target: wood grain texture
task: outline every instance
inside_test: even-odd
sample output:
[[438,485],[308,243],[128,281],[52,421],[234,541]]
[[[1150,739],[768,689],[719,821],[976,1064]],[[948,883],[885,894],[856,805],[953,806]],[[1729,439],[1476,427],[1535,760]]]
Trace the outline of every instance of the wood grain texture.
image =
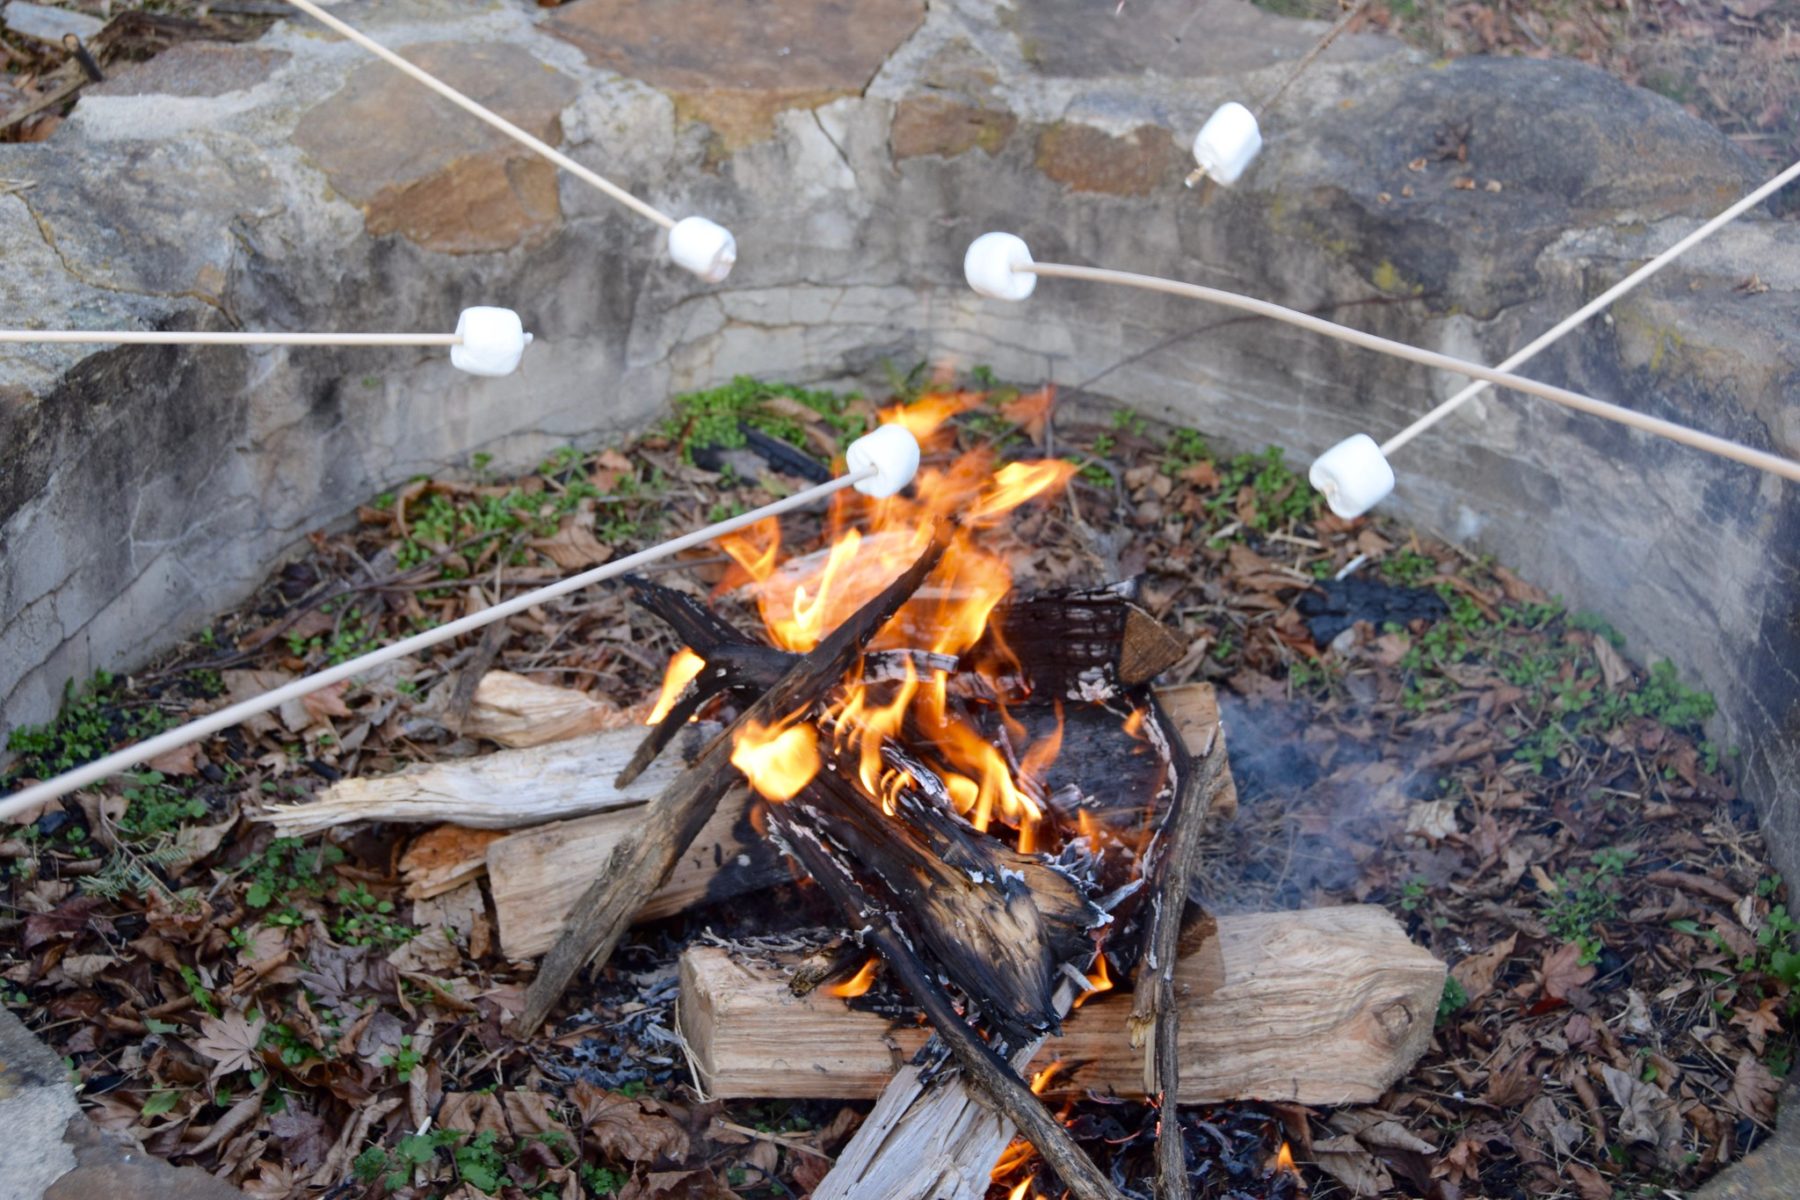
[[[1348,907],[1220,916],[1217,936],[1178,966],[1174,983],[1180,1009],[1181,1103],[1206,1103],[1253,1099],[1323,1106],[1373,1102],[1412,1065],[1429,1042],[1445,972],[1443,964],[1411,942],[1391,915],[1377,906]],[[866,1099],[880,1093],[931,1032],[923,1027],[890,1030],[886,1020],[817,993],[796,998],[781,971],[735,962],[723,949],[696,946],[683,955],[679,1019],[709,1097]],[[1057,1058],[1071,1064],[1052,1078],[1049,1094],[1090,1089],[1143,1096],[1143,1055],[1131,1048],[1127,1028],[1132,998],[1114,993],[1097,996],[1067,1018],[1064,1037],[1049,1039],[1030,1065],[1035,1072]]]
[[473,758],[419,765],[388,776],[346,779],[330,786],[311,802],[273,807],[252,816],[273,826],[279,836],[306,836],[352,821],[451,823],[474,828],[510,829],[619,807],[645,804],[673,782],[684,766],[681,746],[626,788],[614,787],[614,778],[632,755],[642,735],[642,727],[626,726],[527,749],[505,750]]
[[[590,882],[594,864],[606,862],[615,848],[643,824],[644,805],[638,804],[625,809],[547,825],[510,835],[487,847],[487,868],[503,952],[513,960],[541,955],[555,942],[577,900]],[[748,792],[736,787],[721,798],[716,811],[679,857],[667,881],[653,893],[634,919],[653,920],[675,914],[708,899],[726,899],[792,876],[790,866],[748,826]]]

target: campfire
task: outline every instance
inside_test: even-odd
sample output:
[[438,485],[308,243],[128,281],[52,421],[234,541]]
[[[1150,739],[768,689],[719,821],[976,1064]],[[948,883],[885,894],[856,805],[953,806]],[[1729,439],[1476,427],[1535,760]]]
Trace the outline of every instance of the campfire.
[[[1293,1076],[1300,1046],[1273,1030],[1264,1046],[1243,1046],[1242,1030],[1289,985],[1335,951],[1335,971],[1364,972],[1388,929],[1334,930],[1298,913],[1275,921],[1209,918],[1188,894],[1206,821],[1235,803],[1208,688],[1155,692],[1149,681],[1183,657],[1185,644],[1135,603],[1132,584],[1030,595],[1014,588],[1007,527],[1065,488],[1076,465],[1056,459],[999,464],[988,448],[952,457],[947,420],[983,401],[979,393],[946,392],[880,414],[914,434],[927,456],[911,496],[833,496],[823,549],[787,555],[774,517],[719,542],[732,563],[713,595],[749,598],[762,628],[740,630],[692,595],[636,577],[634,597],[679,636],[643,739],[614,784],[632,786],[694,721],[730,720],[654,803],[638,840],[621,843],[576,906],[529,992],[517,1031],[534,1030],[581,964],[606,953],[670,865],[721,810],[745,809],[749,825],[835,906],[847,936],[807,958],[746,967],[725,954],[688,956],[681,1003],[702,1087],[760,1094],[862,1094],[857,1070],[784,1082],[756,1060],[759,1041],[842,1039],[846,1060],[873,1049],[866,1008],[921,1012],[933,1035],[908,1038],[912,1060],[815,1196],[978,1194],[991,1176],[1017,1195],[1117,1196],[1120,1188],[1079,1147],[1047,1101],[1097,1087],[1140,1097],[1160,1195],[1186,1195],[1189,1175],[1174,1099],[1235,1100],[1259,1093],[1248,1076]],[[1379,983],[1400,989],[1368,1009],[1391,1026],[1363,1070],[1375,1094],[1422,1049],[1443,968],[1402,938]],[[1269,1096],[1341,1099],[1329,1069],[1314,1074],[1327,1090],[1277,1082]],[[1293,1191],[1291,1158],[1269,1146],[1267,1177],[1275,1194]],[[1346,1035],[1347,1026],[1297,1017],[1300,1038]],[[923,1135],[942,1142],[926,1161],[902,1149]],[[1064,1022],[1089,1002],[1078,1049]],[[1184,1024],[1183,1010],[1201,990],[1215,995]],[[1048,391],[1015,402],[1022,413],[1050,404]],[[1297,935],[1291,962],[1281,963],[1282,934]]]

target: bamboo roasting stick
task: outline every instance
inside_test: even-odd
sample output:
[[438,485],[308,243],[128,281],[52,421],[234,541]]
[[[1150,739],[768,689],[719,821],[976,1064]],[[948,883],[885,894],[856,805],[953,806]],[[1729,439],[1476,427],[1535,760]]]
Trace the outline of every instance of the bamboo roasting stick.
[[0,344],[212,345],[263,346],[387,346],[442,347],[463,345],[465,339],[457,333],[343,332],[232,332],[129,330],[25,330],[0,330]]
[[[1672,245],[1500,363],[1498,369],[1511,372],[1622,297],[1686,252],[1800,176],[1800,162],[1795,163]],[[1383,443],[1380,448],[1384,455],[1390,455],[1479,395],[1491,385],[1483,379],[1458,392]]]
[[293,700],[365,673],[375,667],[478,630],[490,624],[543,603],[747,527],[764,518],[799,508],[848,487],[878,478],[881,471],[871,465],[751,511],[521,595],[465,617],[292,682],[106,756],[84,766],[0,798],[0,821],[74,792],[148,760],[197,741]]
[[511,1029],[520,1038],[533,1034],[579,970],[591,960],[606,960],[643,902],[669,877],[678,859],[713,814],[722,795],[742,778],[730,759],[737,733],[749,725],[774,726],[811,704],[823,687],[845,675],[864,646],[911,596],[942,557],[946,545],[936,538],[911,567],[798,661],[724,732],[648,809],[639,835],[617,847],[576,906],[568,925],[546,956],[526,993],[524,1009]]
[[1450,356],[1398,342],[1265,301],[1214,288],[1130,272],[1065,264],[1033,262],[1014,264],[1014,272],[1139,288],[1213,303],[1262,316],[1370,350],[1529,394],[1800,483],[1799,462],[1565,389]]

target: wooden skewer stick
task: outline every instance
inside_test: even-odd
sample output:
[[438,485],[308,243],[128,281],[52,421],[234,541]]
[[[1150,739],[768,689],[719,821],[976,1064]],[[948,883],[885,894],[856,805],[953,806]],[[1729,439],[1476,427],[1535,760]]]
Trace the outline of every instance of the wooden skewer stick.
[[548,952],[526,994],[523,1011],[511,1029],[517,1037],[532,1035],[581,967],[590,960],[605,961],[645,900],[668,878],[681,854],[714,812],[722,795],[742,778],[730,761],[737,732],[751,724],[772,727],[813,702],[822,687],[845,674],[862,648],[907,600],[941,559],[946,544],[936,538],[914,564],[792,666],[768,691],[749,707],[648,809],[639,835],[617,847],[575,907],[561,936]]
[[1015,265],[1012,270],[1043,276],[1127,286],[1209,302],[1263,316],[1354,345],[1433,368],[1453,372],[1552,401],[1557,404],[1659,436],[1800,483],[1800,462],[1558,387],[1330,322],[1303,312],[1228,291],[1158,277],[1108,269],[1064,264],[1034,262]]
[[0,821],[83,788],[145,761],[194,742],[292,700],[365,673],[375,667],[472,632],[527,609],[744,528],[765,517],[799,508],[850,486],[879,477],[881,471],[871,465],[759,508],[521,595],[465,617],[292,682],[106,756],[84,766],[0,798]]
[[360,47],[382,59],[397,69],[520,144],[620,203],[666,229],[672,229],[677,221],[643,201],[402,57],[308,0],[288,0],[292,5]]
[[[1800,161],[1792,165],[1669,247],[1502,362],[1498,369],[1510,371],[1520,366],[1648,279],[1677,258],[1800,176]],[[1487,380],[1478,380],[1442,403],[1396,434],[1381,446],[1383,455],[1389,455],[1453,413],[1490,386]]]
[[437,347],[462,345],[464,340],[461,335],[453,333],[233,332],[132,330],[17,330],[0,330],[0,344],[102,344],[296,346],[402,346]]

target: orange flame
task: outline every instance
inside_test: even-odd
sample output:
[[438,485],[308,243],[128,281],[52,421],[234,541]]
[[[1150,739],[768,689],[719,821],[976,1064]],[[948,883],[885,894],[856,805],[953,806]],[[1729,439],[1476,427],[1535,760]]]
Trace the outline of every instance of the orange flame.
[[848,999],[862,996],[870,990],[877,972],[880,959],[876,956],[871,956],[863,965],[855,975],[841,983],[832,985],[823,989],[824,994]]
[[1045,1090],[1054,1079],[1066,1066],[1065,1060],[1058,1059],[1052,1061],[1039,1071],[1034,1074],[1030,1082],[1030,1089],[1034,1095],[1042,1095]]
[[1035,1173],[1023,1179],[1009,1191],[1008,1200],[1023,1200],[1035,1178]]
[[1114,984],[1109,975],[1105,956],[1103,952],[1096,959],[1096,973],[1087,977],[1089,988],[1074,1000],[1073,1006],[1078,1008],[1093,996],[1113,989]]
[[1275,1169],[1279,1171],[1298,1174],[1297,1167],[1289,1144],[1285,1139],[1281,1144],[1276,1158]]
[[768,727],[751,720],[737,735],[730,760],[743,774],[757,792],[770,800],[784,803],[800,792],[815,776],[820,766],[816,732],[812,725],[803,722],[785,727]]
[[654,708],[645,723],[649,725],[657,725],[667,716],[687,686],[705,665],[703,657],[684,645],[671,659],[667,666],[661,692]]
[[[989,630],[992,615],[1013,587],[1006,558],[976,543],[977,530],[997,525],[1007,513],[1066,484],[1076,467],[1058,460],[1009,464],[996,470],[992,452],[979,450],[921,470],[912,492],[875,500],[847,491],[834,496],[829,520],[834,536],[825,550],[778,563],[781,536],[772,522],[719,542],[746,579],[772,643],[791,652],[808,652],[917,559],[938,530],[950,529],[942,561],[918,592],[870,643],[874,649],[910,649],[961,658],[981,645],[981,668],[997,676],[1009,669],[1010,655]],[[1019,850],[1031,853],[1045,812],[1033,782],[1053,762],[1061,746],[1062,726],[1030,746],[1017,745],[1019,769],[949,702],[949,674],[941,669],[921,676],[909,664],[902,682],[877,700],[855,673],[820,725],[835,752],[854,765],[861,792],[892,816],[912,777],[882,761],[882,746],[914,722],[947,764],[943,779],[956,808],[981,832],[997,821],[1017,831]],[[796,727],[743,732],[733,759],[762,794],[778,800],[793,796],[818,768],[818,746]],[[903,424],[930,454],[945,450],[953,437],[947,421],[984,401],[982,392],[943,391],[881,411],[882,422]]]
[[[771,516],[758,521],[740,533],[724,535],[718,539],[718,546],[733,559],[735,565],[716,589],[716,593],[728,592],[748,581],[760,583],[773,573],[779,556],[781,538],[778,518]],[[759,549],[757,542],[765,543]]]

